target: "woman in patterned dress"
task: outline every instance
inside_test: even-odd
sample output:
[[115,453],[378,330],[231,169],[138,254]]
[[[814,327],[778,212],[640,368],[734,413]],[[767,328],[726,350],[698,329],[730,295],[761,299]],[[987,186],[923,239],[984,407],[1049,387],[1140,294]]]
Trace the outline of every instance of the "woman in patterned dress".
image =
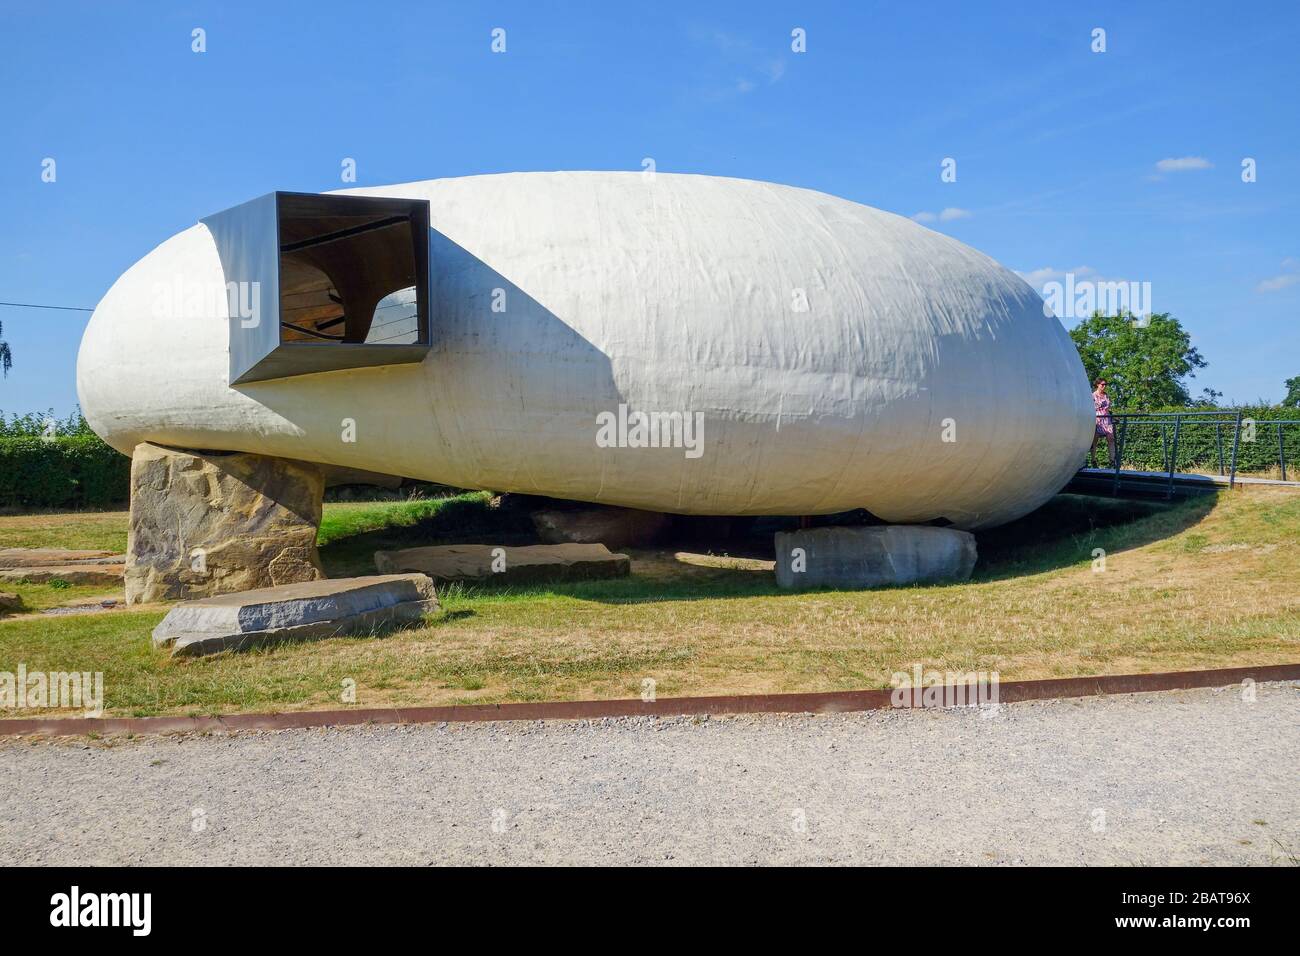
[[1109,453],[1109,467],[1114,467],[1117,462],[1116,442],[1113,418],[1110,413],[1111,403],[1107,393],[1107,382],[1100,378],[1095,384],[1093,398],[1096,411],[1096,425],[1090,453],[1090,466],[1096,467],[1095,455],[1098,439],[1104,435]]

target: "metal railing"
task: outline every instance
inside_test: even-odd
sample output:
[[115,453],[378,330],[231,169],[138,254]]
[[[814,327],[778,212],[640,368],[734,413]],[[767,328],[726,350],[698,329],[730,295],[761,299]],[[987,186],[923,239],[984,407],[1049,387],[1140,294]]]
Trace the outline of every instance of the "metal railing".
[[[1244,430],[1247,443],[1254,443],[1256,432],[1276,428],[1279,467],[1282,481],[1286,481],[1288,473],[1284,427],[1300,425],[1300,419],[1256,419],[1246,417],[1242,410],[1218,410],[1212,411],[1160,412],[1147,413],[1115,412],[1107,416],[1113,424],[1116,444],[1116,453],[1109,469],[1114,471],[1112,493],[1118,493],[1126,444],[1131,428],[1149,425],[1159,427],[1161,438],[1162,472],[1168,475],[1167,495],[1172,498],[1180,445],[1186,426],[1213,426],[1215,430],[1214,446],[1220,476],[1228,478],[1229,488],[1235,487]],[[1231,429],[1231,450],[1225,453],[1225,431]]]

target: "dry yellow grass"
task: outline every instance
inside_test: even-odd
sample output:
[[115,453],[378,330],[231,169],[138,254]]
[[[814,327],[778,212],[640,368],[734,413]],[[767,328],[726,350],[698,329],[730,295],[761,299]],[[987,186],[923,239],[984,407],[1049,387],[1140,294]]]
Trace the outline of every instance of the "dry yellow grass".
[[[858,592],[779,593],[763,561],[671,552],[634,552],[634,578],[515,593],[447,591],[443,611],[422,628],[378,638],[343,639],[198,660],[172,660],[148,646],[148,634],[161,613],[118,612],[71,618],[20,619],[0,624],[0,668],[103,670],[111,713],[210,713],[338,707],[344,679],[356,681],[358,706],[403,705],[637,696],[648,677],[660,696],[812,691],[888,686],[892,674],[919,665],[944,670],[997,670],[1003,680],[1300,662],[1300,494],[1256,490],[1192,501],[1120,521],[1109,501],[1064,498],[1016,527],[980,536],[981,566],[968,584]],[[1092,569],[1095,548],[1105,549],[1105,570]]]

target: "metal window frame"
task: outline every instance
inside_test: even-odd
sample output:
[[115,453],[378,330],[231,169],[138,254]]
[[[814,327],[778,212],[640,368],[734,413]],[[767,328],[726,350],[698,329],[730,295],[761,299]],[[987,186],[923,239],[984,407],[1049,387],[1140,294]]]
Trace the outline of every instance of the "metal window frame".
[[[231,283],[256,283],[259,307],[255,316],[242,316],[236,308],[229,317],[229,381],[231,386],[329,371],[422,362],[431,348],[429,206],[428,200],[365,196],[276,191],[202,219],[214,239],[228,290]],[[280,261],[284,248],[281,241],[280,212],[286,198],[320,203],[322,209],[357,210],[410,218],[416,277],[417,342],[404,344],[283,341],[281,325]],[[242,287],[237,285],[231,297],[237,304]]]

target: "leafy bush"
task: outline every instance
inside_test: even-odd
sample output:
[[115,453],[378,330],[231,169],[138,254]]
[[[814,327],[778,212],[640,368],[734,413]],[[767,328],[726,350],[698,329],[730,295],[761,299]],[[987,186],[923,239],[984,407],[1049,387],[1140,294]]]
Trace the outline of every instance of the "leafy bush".
[[21,415],[11,412],[7,419],[5,413],[0,409],[0,438],[13,437],[94,436],[79,407],[65,418],[61,419],[55,416],[53,409],[48,409],[44,412],[33,412]]
[[130,459],[113,449],[92,433],[50,437],[0,436],[0,508],[30,509],[35,508],[66,509],[102,508],[126,503],[129,496]]

